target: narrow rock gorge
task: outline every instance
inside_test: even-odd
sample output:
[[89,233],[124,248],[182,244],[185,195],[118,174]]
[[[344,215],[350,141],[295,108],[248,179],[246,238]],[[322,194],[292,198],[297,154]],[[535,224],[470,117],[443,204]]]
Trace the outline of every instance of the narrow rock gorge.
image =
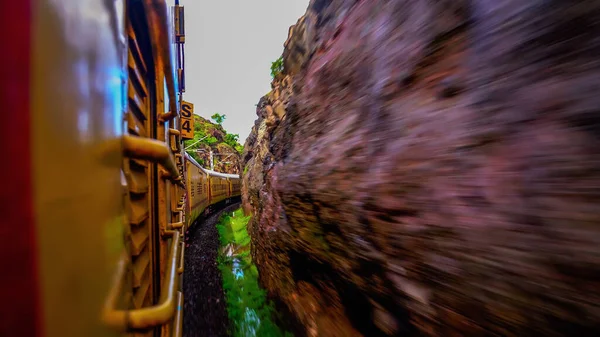
[[504,1],[312,0],[305,15],[290,29],[283,53],[284,70],[273,79],[271,92],[259,99],[256,122],[242,154],[244,208],[254,215],[249,225],[253,258],[260,272],[260,281],[300,335],[317,336],[600,336],[600,112],[600,1]]

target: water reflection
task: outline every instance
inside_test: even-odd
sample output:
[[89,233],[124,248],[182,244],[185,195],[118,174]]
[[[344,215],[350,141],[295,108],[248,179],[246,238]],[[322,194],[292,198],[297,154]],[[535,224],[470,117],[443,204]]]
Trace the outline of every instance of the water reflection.
[[240,263],[239,259],[235,258],[233,260],[233,266],[232,271],[237,280],[244,277],[244,273],[242,268],[240,267]]
[[250,239],[245,227],[250,217],[244,217],[240,209],[223,217],[218,225],[220,239],[222,246],[219,267],[222,273],[223,281],[228,313],[233,326],[231,335],[235,337],[270,336],[293,336],[284,332],[273,322],[273,307],[266,297],[266,293],[260,286],[258,282],[258,271],[251,258],[249,247]]
[[250,308],[246,308],[244,317],[244,321],[242,323],[242,330],[245,336],[256,336],[257,330],[260,325],[261,321],[257,314],[254,310]]

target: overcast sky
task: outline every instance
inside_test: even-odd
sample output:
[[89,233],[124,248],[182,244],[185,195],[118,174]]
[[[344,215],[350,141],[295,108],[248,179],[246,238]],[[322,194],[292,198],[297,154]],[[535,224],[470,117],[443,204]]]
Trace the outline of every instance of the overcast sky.
[[309,0],[180,0],[181,5],[185,5],[186,33],[186,92],[183,99],[194,104],[196,114],[208,118],[216,112],[227,115],[223,125],[228,132],[240,135],[240,143],[244,143],[257,116],[255,105],[262,96],[270,91],[270,64],[282,54],[289,27],[305,13]]

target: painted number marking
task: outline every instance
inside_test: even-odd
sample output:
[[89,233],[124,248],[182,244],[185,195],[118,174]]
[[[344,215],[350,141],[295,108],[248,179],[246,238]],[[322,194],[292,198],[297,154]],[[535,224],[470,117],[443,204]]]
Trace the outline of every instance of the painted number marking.
[[181,135],[183,139],[193,139],[194,135],[194,122],[193,118],[194,106],[193,104],[182,100],[181,105]]
[[192,118],[192,117],[194,109],[194,104],[184,101],[182,101],[181,106],[181,114],[182,118],[187,118],[185,119]]

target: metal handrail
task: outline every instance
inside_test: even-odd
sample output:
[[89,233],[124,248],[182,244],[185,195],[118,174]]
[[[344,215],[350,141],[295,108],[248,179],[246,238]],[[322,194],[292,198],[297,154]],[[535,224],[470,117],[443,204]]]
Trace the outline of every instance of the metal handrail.
[[105,304],[103,314],[103,320],[106,325],[112,328],[122,331],[126,331],[130,329],[148,329],[157,326],[163,325],[171,321],[175,314],[177,301],[178,277],[179,275],[178,270],[180,238],[180,232],[176,230],[171,232],[171,248],[168,260],[168,264],[165,274],[166,279],[162,286],[159,304],[146,308],[131,310],[122,310],[116,309],[119,294],[123,286],[125,274],[127,258],[124,254],[119,264],[115,281]]
[[158,140],[129,135],[123,135],[123,150],[125,155],[135,159],[150,160],[161,164],[167,171],[171,179],[177,183],[182,184],[182,179],[171,151],[166,143]]
[[181,152],[181,144],[179,141],[180,135],[181,135],[180,131],[169,127],[168,132],[170,136],[175,136],[175,140],[174,145],[175,143],[175,148],[174,152],[176,153]]
[[177,313],[175,319],[173,330],[173,336],[176,337],[181,337],[183,334],[183,325],[182,327],[183,319],[183,311],[184,299],[183,294],[182,292],[178,292],[177,301]]
[[171,230],[174,229],[179,229],[183,228],[184,223],[182,222],[176,222],[174,223],[170,223],[167,227],[167,229]]
[[164,72],[169,98],[169,112],[161,115],[160,118],[161,121],[167,121],[172,119],[178,115],[177,98],[177,91],[174,70],[169,47],[171,44],[168,34],[170,31],[168,27],[168,22],[170,22],[167,11],[167,4],[165,0],[144,0],[144,4],[148,17],[150,32],[153,36],[152,43],[153,54],[157,60],[159,65],[161,65]]
[[182,242],[182,246],[180,255],[180,259],[179,264],[178,273],[181,274],[184,272],[185,251],[185,242]]

